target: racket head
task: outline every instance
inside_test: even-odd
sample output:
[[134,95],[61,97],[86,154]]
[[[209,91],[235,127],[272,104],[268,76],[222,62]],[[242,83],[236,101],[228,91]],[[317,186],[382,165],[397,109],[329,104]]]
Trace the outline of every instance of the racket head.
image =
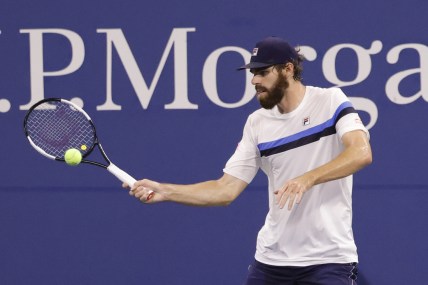
[[83,158],[91,153],[97,143],[97,137],[95,127],[89,115],[81,108],[72,102],[59,98],[48,98],[40,101],[33,105],[28,111],[24,119],[24,132],[31,145],[40,153],[48,158],[63,161],[65,153],[68,149],[73,148],[80,149]]

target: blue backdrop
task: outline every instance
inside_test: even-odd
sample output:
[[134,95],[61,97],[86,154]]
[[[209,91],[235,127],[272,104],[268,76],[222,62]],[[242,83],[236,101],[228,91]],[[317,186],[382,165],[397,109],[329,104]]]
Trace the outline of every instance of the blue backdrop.
[[427,258],[426,225],[428,194],[428,178],[425,165],[428,135],[420,125],[427,119],[428,86],[427,3],[421,0],[399,1],[307,1],[223,1],[88,1],[29,1],[15,0],[2,2],[0,15],[0,284],[241,284],[254,255],[256,236],[267,211],[266,178],[261,174],[233,204],[225,208],[194,208],[172,204],[145,206],[127,195],[115,178],[102,169],[85,165],[74,167],[48,160],[35,152],[25,139],[22,127],[24,116],[30,105],[44,97],[62,97],[82,105],[93,118],[105,150],[115,163],[136,177],[176,183],[191,183],[220,177],[224,165],[238,144],[247,115],[259,107],[247,74],[235,70],[249,58],[254,43],[267,36],[277,35],[300,47],[307,58],[304,68],[304,84],[324,87],[339,86],[351,98],[371,132],[374,164],[355,175],[354,204],[354,231],[360,257],[360,284],[424,284]]

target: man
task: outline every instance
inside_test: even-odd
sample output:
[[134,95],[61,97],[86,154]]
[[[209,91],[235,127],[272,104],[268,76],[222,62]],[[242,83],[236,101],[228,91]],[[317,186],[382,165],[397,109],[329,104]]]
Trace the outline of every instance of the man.
[[261,167],[268,177],[269,209],[264,225],[258,235],[255,262],[250,268],[246,284],[310,284],[335,285],[356,284],[356,264],[358,260],[352,229],[352,174],[371,163],[372,157],[367,131],[349,100],[339,88],[326,89],[302,85],[301,78],[303,57],[285,41],[276,37],[269,37],[257,43],[252,53],[251,62],[239,69],[249,69],[253,75],[252,83],[255,87],[257,97],[262,107],[248,117],[239,146],[224,168],[224,174],[220,179],[189,185],[177,185],[154,182],[147,179],[136,181],[129,193],[145,203],[168,201],[191,205],[205,206],[228,205],[246,188]]

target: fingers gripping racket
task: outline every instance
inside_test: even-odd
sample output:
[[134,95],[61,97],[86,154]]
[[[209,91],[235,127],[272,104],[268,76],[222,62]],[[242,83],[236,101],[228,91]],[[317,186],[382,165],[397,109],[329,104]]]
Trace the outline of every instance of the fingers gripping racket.
[[[62,162],[65,162],[64,156],[66,151],[71,148],[75,148],[80,150],[82,154],[82,159],[81,163],[85,163],[101,167],[106,169],[121,181],[133,186],[136,181],[133,177],[112,163],[104,151],[98,139],[95,126],[88,114],[81,108],[72,102],[58,98],[48,98],[40,101],[33,105],[28,111],[24,120],[24,128],[25,134],[30,144],[41,154],[50,159]],[[97,147],[105,161],[103,163],[86,159],[92,152]],[[147,199],[148,201],[153,194],[152,190]]]

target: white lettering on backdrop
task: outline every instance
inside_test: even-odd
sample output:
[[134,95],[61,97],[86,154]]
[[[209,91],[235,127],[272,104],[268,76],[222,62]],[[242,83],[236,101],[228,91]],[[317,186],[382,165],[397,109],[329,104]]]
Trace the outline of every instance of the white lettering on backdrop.
[[[143,109],[147,109],[149,105],[168,57],[173,51],[174,67],[174,98],[172,102],[165,104],[164,109],[198,109],[198,105],[189,101],[188,92],[188,64],[187,43],[188,33],[195,32],[197,28],[173,28],[151,83],[147,83],[137,63],[124,34],[121,29],[97,29],[97,33],[106,35],[106,95],[105,102],[96,108],[101,111],[121,110],[121,106],[113,102],[112,85],[113,80],[112,69],[113,50],[117,54]],[[64,29],[21,29],[20,33],[29,35],[31,96],[30,101],[26,104],[20,106],[20,110],[26,110],[34,103],[44,98],[44,79],[48,77],[63,76],[77,71],[85,60],[85,49],[83,40],[76,32]],[[369,48],[350,43],[337,44],[328,49],[322,59],[322,72],[327,81],[337,87],[346,87],[361,83],[370,76],[372,69],[372,57],[380,53],[383,47],[382,41],[374,40]],[[410,43],[396,46],[387,52],[386,61],[390,64],[395,64],[399,61],[400,53],[406,50],[416,51],[420,60],[420,65],[414,68],[401,71],[391,76],[385,84],[385,94],[394,104],[409,104],[421,97],[428,102],[428,47],[422,44]],[[246,82],[241,99],[236,102],[228,103],[222,101],[217,89],[217,64],[222,54],[233,52],[238,54],[243,58],[243,62],[249,61],[250,55],[249,51],[237,46],[226,46],[214,50],[207,57],[202,70],[202,82],[205,93],[212,103],[223,108],[238,108],[248,103],[253,97],[254,90],[251,84],[251,74],[247,72],[245,78]],[[54,34],[64,37],[70,42],[71,50],[71,57],[68,65],[56,71],[46,71],[44,67],[44,49],[43,36],[47,34]],[[339,78],[336,68],[337,57],[345,49],[351,50],[355,55],[358,63],[355,78],[345,81]],[[370,128],[374,126],[378,117],[378,110],[376,104],[368,98],[362,97],[350,97],[356,109],[366,112],[370,115],[370,121],[366,127]],[[419,75],[421,85],[419,91],[409,97],[400,93],[399,87],[401,82],[410,76]],[[318,55],[315,49],[309,46],[301,46],[300,49],[308,61],[315,61]],[[3,98],[0,103],[4,105],[10,103]],[[0,112],[5,112],[9,110],[9,108],[0,108]]]

